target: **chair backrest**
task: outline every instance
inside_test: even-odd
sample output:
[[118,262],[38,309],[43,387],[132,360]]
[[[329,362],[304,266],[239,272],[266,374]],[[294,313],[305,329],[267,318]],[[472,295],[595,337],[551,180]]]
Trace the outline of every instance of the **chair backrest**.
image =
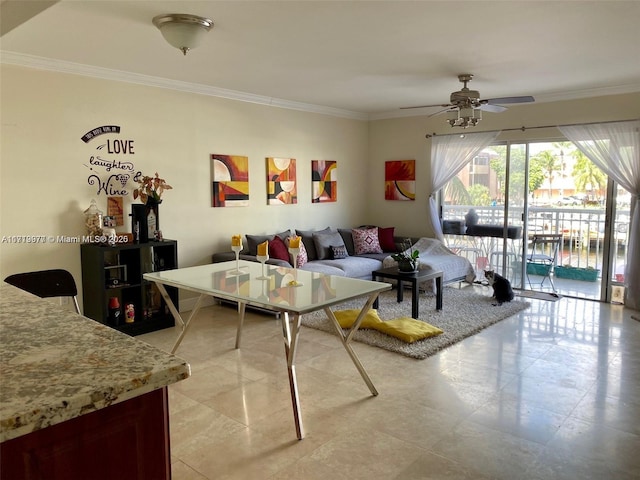
[[59,297],[72,297],[76,311],[80,313],[76,297],[78,292],[74,278],[68,271],[61,269],[48,270],[29,272],[10,275],[4,279],[8,283],[42,298]]
[[537,249],[539,246],[541,249],[540,253],[544,254],[545,247],[549,249],[549,258],[555,261],[560,243],[561,243],[563,236],[562,234],[534,234],[532,237],[531,248],[528,259],[532,259],[538,254]]

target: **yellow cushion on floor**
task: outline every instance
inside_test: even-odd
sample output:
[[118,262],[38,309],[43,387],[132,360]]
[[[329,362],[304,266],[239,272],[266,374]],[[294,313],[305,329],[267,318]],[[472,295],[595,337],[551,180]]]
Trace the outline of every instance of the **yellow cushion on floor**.
[[[376,330],[404,341],[408,343],[412,343],[418,340],[438,335],[444,332],[440,329],[425,322],[424,322],[407,317],[403,317],[388,321],[382,321],[379,317],[376,310],[373,309],[368,311],[360,326],[361,329],[367,328]],[[360,311],[356,309],[351,310],[342,310],[333,312],[342,328],[350,328],[354,323]]]
[[412,343],[418,340],[438,335],[444,333],[441,329],[427,323],[408,317],[402,317],[393,320],[380,322],[375,328],[377,330],[402,340],[408,343]]
[[[334,314],[339,323],[342,328],[350,328],[355,322],[361,310],[353,309],[351,310],[343,310],[335,311]],[[370,309],[367,313],[360,326],[360,328],[374,328],[375,325],[382,322],[375,309]]]

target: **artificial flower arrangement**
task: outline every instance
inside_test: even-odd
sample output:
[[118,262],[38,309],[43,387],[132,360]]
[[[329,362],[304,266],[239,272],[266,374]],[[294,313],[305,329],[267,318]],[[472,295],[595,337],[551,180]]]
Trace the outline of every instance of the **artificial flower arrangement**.
[[138,196],[142,202],[146,204],[150,199],[160,204],[162,195],[165,190],[168,190],[174,188],[166,183],[164,179],[160,178],[157,172],[156,172],[154,177],[144,175],[138,182],[138,187],[133,190],[133,198],[137,200]]

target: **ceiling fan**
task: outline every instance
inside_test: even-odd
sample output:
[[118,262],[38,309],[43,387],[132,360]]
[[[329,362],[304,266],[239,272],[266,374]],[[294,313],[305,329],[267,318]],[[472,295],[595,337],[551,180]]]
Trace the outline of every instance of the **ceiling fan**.
[[447,121],[452,127],[457,126],[464,128],[471,126],[475,126],[482,117],[480,112],[485,111],[496,113],[506,110],[505,104],[527,103],[536,101],[532,96],[505,97],[488,99],[480,99],[480,93],[476,90],[470,90],[467,85],[474,76],[471,74],[458,74],[459,81],[463,83],[463,88],[450,94],[450,104],[440,104],[405,107],[401,107],[401,109],[410,109],[432,107],[444,107],[444,109],[430,116],[434,116],[447,111]]

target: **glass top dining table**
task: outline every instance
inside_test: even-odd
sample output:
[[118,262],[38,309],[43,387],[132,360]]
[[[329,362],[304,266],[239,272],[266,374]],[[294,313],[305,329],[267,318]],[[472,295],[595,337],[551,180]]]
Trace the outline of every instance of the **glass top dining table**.
[[[236,337],[236,348],[240,348],[241,336],[246,306],[260,307],[282,313],[281,318],[297,438],[305,438],[301,418],[295,366],[295,358],[300,330],[302,315],[320,310],[324,311],[334,327],[339,339],[373,395],[379,394],[350,344],[363,319],[380,293],[391,288],[391,284],[330,275],[296,269],[240,260],[147,273],[143,275],[144,279],[156,284],[181,331],[171,351],[175,353],[183,339],[204,298],[212,297],[238,303],[238,325]],[[333,312],[332,308],[349,300],[364,297],[364,304],[354,325],[346,331],[341,328]],[[187,319],[183,319],[167,292],[165,285],[200,294]]]

